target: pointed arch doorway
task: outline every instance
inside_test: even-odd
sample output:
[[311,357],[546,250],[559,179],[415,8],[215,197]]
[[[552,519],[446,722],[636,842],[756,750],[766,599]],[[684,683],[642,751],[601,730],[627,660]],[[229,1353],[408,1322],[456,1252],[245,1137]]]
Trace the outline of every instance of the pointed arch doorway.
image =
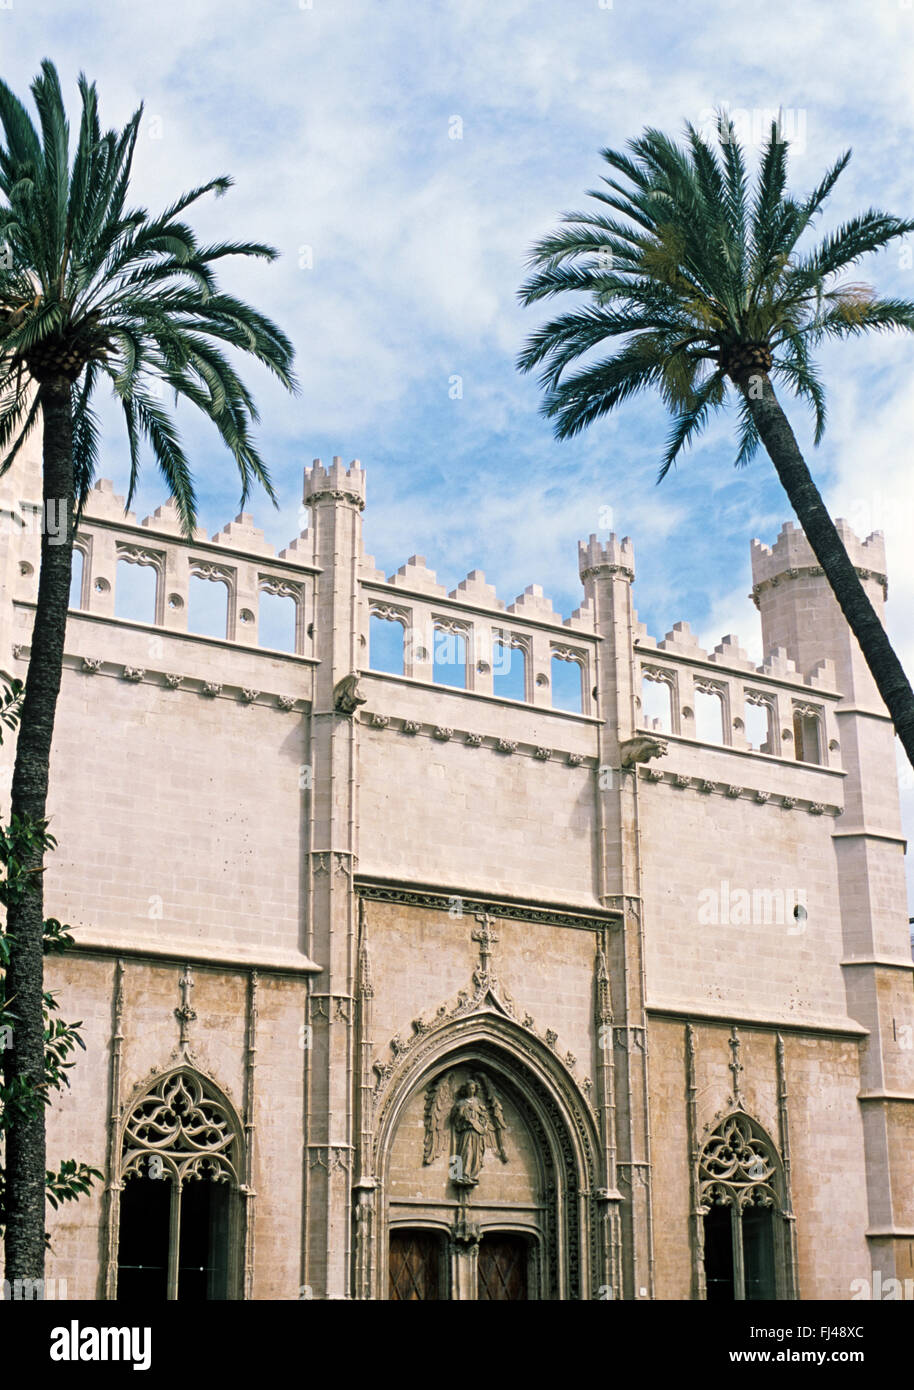
[[[490,1035],[480,1026],[474,1042],[448,1050],[396,1086],[381,1108],[378,1142],[379,1168],[376,1245],[376,1297],[398,1300],[520,1301],[588,1298],[592,1251],[593,1151],[583,1107],[576,1113],[565,1077],[557,1085],[527,1047],[528,1057],[519,1058]],[[558,1072],[554,1056],[546,1064]]]

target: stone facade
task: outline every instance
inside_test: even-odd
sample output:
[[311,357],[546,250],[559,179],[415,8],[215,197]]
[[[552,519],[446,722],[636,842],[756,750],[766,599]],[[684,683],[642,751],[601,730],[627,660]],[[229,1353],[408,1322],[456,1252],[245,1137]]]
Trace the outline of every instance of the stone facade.
[[[221,1184],[225,1204],[209,1204],[210,1296],[259,1299],[334,1298],[850,1298],[854,1279],[909,1275],[914,1244],[914,1004],[892,730],[855,644],[802,535],[788,524],[772,549],[753,543],[753,580],[768,659],[757,669],[731,636],[706,654],[683,623],[654,642],[633,613],[631,542],[592,538],[580,547],[583,606],[564,622],[535,585],[506,608],[477,570],[449,594],[419,556],[388,579],[362,550],[363,470],[337,461],[304,472],[311,527],[278,556],[245,514],[216,536],[184,541],[170,505],[138,524],[108,483],[97,484],[78,533],[83,575],[70,618],[52,771],[53,854],[48,873],[47,910],[74,926],[78,946],[48,968],[66,1017],[82,1019],[87,1051],[50,1119],[50,1159],[75,1155],[105,1171],[104,1187],[53,1217],[50,1275],[67,1280],[70,1297],[110,1299],[135,1267],[143,1217],[131,1194],[163,1181],[170,1224],[162,1255],[171,1296],[186,1294],[183,1234],[196,1192]],[[0,645],[8,674],[25,675],[36,586],[38,462],[33,450],[1,482]],[[188,633],[188,600],[195,576],[228,591],[225,637]],[[153,570],[156,597],[145,622],[116,616],[117,581],[129,564]],[[260,594],[290,598],[294,652],[267,650],[257,640]],[[883,604],[886,571],[880,536],[862,543],[845,527],[844,538],[875,603]],[[402,635],[402,672],[373,670],[377,625]],[[569,668],[581,682],[577,708],[556,708],[555,678]],[[662,687],[668,705],[662,724],[645,714],[641,700]],[[702,736],[696,709],[711,700],[720,733]],[[767,723],[764,740],[748,736],[752,710]],[[722,1247],[712,1225],[722,1210],[731,1225]],[[516,680],[508,699],[501,678],[509,661]]]

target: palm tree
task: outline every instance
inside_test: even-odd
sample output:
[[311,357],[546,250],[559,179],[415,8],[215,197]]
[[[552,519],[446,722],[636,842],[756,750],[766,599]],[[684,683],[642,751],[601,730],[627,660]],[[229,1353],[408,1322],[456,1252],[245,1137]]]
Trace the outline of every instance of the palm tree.
[[[231,349],[255,357],[292,391],[292,345],[279,328],[244,302],[218,289],[212,266],[228,256],[276,258],[272,247],[246,242],[200,245],[181,215],[206,194],[223,195],[232,181],[223,176],[183,194],[158,217],[127,205],[142,106],[120,132],[100,130],[96,87],[80,76],[81,120],[71,161],[69,128],[57,71],[45,60],[31,88],[38,117],[37,126],[9,87],[0,81],[0,448],[7,469],[30,431],[41,422],[45,518],[57,507],[66,527],[59,537],[43,526],[38,594],[11,791],[11,817],[44,828],[51,744],[60,683],[75,526],[97,462],[98,424],[92,405],[96,388],[107,378],[124,413],[130,460],[129,499],[135,492],[141,445],[145,440],[173,495],[186,533],[193,533],[196,506],[192,475],[171,415],[162,402],[166,390],[194,404],[212,421],[240,471],[243,501],[255,479],[276,499],[249,428],[259,418],[252,398],[230,361]],[[17,1023],[5,1061],[6,1081],[42,1090],[45,1046],[42,1015],[43,855],[39,836],[29,865],[35,889],[7,913],[11,945],[5,993],[15,1000]],[[44,1256],[45,1134],[43,1106],[38,1115],[15,1124],[7,1135],[6,1169],[9,1197],[5,1246],[7,1279],[42,1277]]]
[[[873,209],[855,217],[813,245],[801,245],[851,156],[846,151],[808,197],[787,194],[787,145],[773,122],[753,185],[733,125],[721,114],[715,145],[688,124],[685,148],[653,128],[627,144],[628,152],[601,151],[616,177],[603,177],[605,188],[588,193],[600,207],[563,216],[563,226],[534,246],[529,262],[534,271],[519,292],[525,305],[568,291],[585,293],[590,302],[546,323],[529,338],[517,365],[525,372],[542,365],[543,413],[556,421],[556,436],[569,438],[640,391],[656,388],[674,418],[658,482],[715,413],[735,400],[739,422],[737,465],[746,464],[762,443],[860,647],[910,760],[914,765],[914,694],[807,467],[773,384],[782,384],[811,405],[818,445],[826,424],[825,390],[809,351],[824,340],[893,329],[914,330],[914,302],[880,297],[868,286],[839,279],[857,260],[914,230],[914,224]],[[569,367],[614,338],[620,340],[610,356]]]

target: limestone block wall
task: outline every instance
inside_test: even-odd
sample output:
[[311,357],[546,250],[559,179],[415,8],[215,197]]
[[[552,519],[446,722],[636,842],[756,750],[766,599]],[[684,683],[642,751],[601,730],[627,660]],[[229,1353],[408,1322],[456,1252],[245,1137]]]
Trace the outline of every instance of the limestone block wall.
[[[213,1081],[236,1110],[250,1147],[251,1229],[241,1248],[256,1252],[252,1289],[254,1298],[298,1298],[300,1283],[300,1242],[288,1235],[301,1228],[304,1151],[302,1025],[307,987],[304,979],[268,973],[257,977],[254,1021],[255,1065],[251,1066],[250,975],[245,971],[215,968],[123,957],[122,1042],[114,1042],[116,965],[114,956],[74,954],[49,962],[47,987],[61,991],[63,1017],[81,1017],[85,1049],[72,1072],[72,1083],[49,1113],[48,1154],[51,1165],[73,1155],[117,1180],[123,1122],[132,1098],[150,1081],[185,1058],[175,1011],[183,999],[181,976],[190,973],[193,1014],[186,1031],[190,1065]],[[108,1267],[108,1208],[103,1181],[88,1196],[50,1216],[52,1249],[47,1275],[67,1281],[68,1297],[82,1299],[104,1298]],[[240,1179],[248,1185],[246,1165]]]
[[752,799],[645,781],[639,785],[639,808],[645,884],[646,956],[648,1003],[758,1019],[846,1020],[845,985],[840,968],[841,928],[830,817]]
[[[595,775],[599,713],[593,621],[586,604],[563,623],[537,586],[531,586],[507,609],[477,570],[448,595],[421,557],[414,557],[387,581],[366,556],[361,587],[362,686],[368,700],[360,726],[360,866],[363,872],[466,889],[572,903],[597,903]],[[372,614],[403,625],[405,670],[400,677],[370,670],[369,624]],[[524,653],[523,699],[496,698],[493,682],[493,645],[496,640]],[[465,690],[434,683],[435,640],[460,632],[466,649]],[[580,714],[554,708],[552,683],[555,658],[579,667],[582,697]]]
[[[60,1016],[68,1022],[82,1021],[80,1031],[87,1050],[77,1051],[69,1087],[60,1092],[47,1114],[47,1165],[56,1170],[64,1160],[74,1158],[107,1173],[110,1106],[110,1052],[115,982],[115,960],[83,957],[72,954],[65,959],[50,958],[46,963],[46,987],[60,996]],[[95,1183],[90,1194],[47,1214],[52,1242],[46,1265],[46,1277],[66,1281],[67,1297],[89,1301],[103,1296],[105,1183]],[[173,1025],[168,1047],[176,1035]]]
[[[403,710],[383,729],[360,725],[360,868],[365,873],[430,884],[460,892],[476,891],[570,904],[597,905],[594,871],[596,825],[594,756],[572,766],[560,743],[581,743],[588,730],[571,729],[572,738],[542,719],[530,731],[530,741],[519,738],[523,720],[513,720],[511,751],[499,751],[497,727],[505,710],[467,708],[468,700],[434,694],[432,717],[453,719],[453,732],[446,740],[434,732],[442,726],[419,718],[423,701],[397,689],[394,700],[380,702],[380,708]],[[404,732],[404,720],[421,724],[417,733]],[[468,733],[484,737],[480,745],[468,740]],[[551,750],[546,759],[536,749]]]
[[[454,1004],[460,990],[473,992],[473,973],[479,961],[479,946],[472,936],[480,924],[468,910],[459,916],[460,905],[425,908],[404,903],[365,902],[363,910],[372,968],[374,1057],[384,1065],[396,1055],[390,1040],[402,1043],[414,1036],[412,1020],[423,1016],[430,1020],[440,1006]],[[580,1084],[594,1076],[595,1032],[593,1014],[596,931],[556,923],[513,920],[499,916],[496,929],[498,941],[491,956],[500,986],[512,997],[519,1022],[529,1016],[538,1035],[555,1034],[550,1045],[561,1059],[575,1058],[571,1069]]]
[[[231,951],[252,959],[285,953],[291,958],[301,947],[303,795],[299,770],[306,761],[306,725],[301,715],[220,696],[210,696],[68,670],[58,711],[50,802],[51,824],[60,844],[47,870],[48,909],[78,929],[79,940],[217,953]],[[92,726],[104,728],[104,737],[86,738]]]
[[[173,505],[138,524],[108,482],[95,487],[76,540],[84,561],[80,599],[68,622],[64,676],[55,729],[49,809],[60,849],[48,862],[48,909],[78,928],[80,942],[180,948],[218,956],[234,949],[242,959],[298,959],[302,948],[308,745],[307,718],[315,666],[309,637],[315,576],[307,533],[278,557],[245,515],[208,541],[201,531],[190,545],[183,540]],[[187,632],[187,590],[193,573],[223,577],[228,590],[226,637],[212,639]],[[13,576],[13,603],[4,618],[11,644],[10,674],[25,677],[37,576],[30,560],[22,559]],[[257,646],[258,593],[286,593],[296,602],[295,653],[274,652]],[[137,622],[114,615],[122,559],[153,568],[157,577],[153,622]],[[25,531],[19,545],[23,556],[34,539]],[[8,777],[12,748],[3,749]]]
[[[803,1300],[851,1298],[851,1280],[869,1275],[870,1262],[865,1237],[868,1219],[862,1120],[855,1100],[859,1081],[858,1040],[852,1036],[786,1029],[781,1034],[784,1050],[784,1087],[781,1093],[776,1057],[778,1034],[772,1029],[740,1027],[739,1076],[741,1107],[761,1124],[782,1157],[789,1155],[789,1183],[795,1224],[798,1295]],[[694,1296],[692,1286],[696,1242],[690,1183],[693,1151],[699,1150],[722,1116],[734,1109],[729,1026],[694,1022],[695,1088],[695,1129],[690,1130],[685,1021],[651,1014],[649,1032],[651,1089],[652,1191],[655,1232],[656,1297],[663,1299],[688,1299]]]

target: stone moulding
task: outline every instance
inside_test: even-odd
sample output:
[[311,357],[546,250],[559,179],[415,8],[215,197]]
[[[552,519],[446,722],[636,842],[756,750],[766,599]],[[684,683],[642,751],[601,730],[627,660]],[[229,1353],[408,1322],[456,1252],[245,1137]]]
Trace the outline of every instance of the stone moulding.
[[[771,588],[778,586],[779,580],[783,578],[814,577],[821,576],[824,572],[820,566],[803,566],[790,568],[782,576],[773,576],[754,585],[749,596],[757,608],[761,593]],[[855,567],[855,572],[862,581],[873,579],[882,587],[884,599],[888,599],[888,584],[886,574],[866,569],[862,567]]]
[[64,658],[65,668],[105,677],[118,679],[134,685],[149,684],[211,699],[228,699],[250,705],[258,702],[260,695],[273,702],[272,707],[285,711],[291,710],[300,703],[307,705],[308,701],[295,696],[263,692],[252,687],[246,687],[169,672],[117,663],[110,672],[104,669],[105,663],[102,658],[86,658],[67,654]]
[[419,720],[390,716],[377,711],[360,711],[357,718],[371,728],[379,730],[387,729],[410,736],[424,735],[438,742],[458,741],[464,746],[472,748],[486,747],[505,756],[525,756],[539,762],[548,762],[562,757],[566,765],[573,768],[585,765],[597,768],[598,758],[575,752],[566,752],[541,745],[508,739],[498,736],[457,729],[447,726],[425,724]]
[[749,800],[758,805],[773,804],[787,810],[802,809],[813,815],[837,818],[843,815],[843,808],[836,805],[815,800],[777,793],[764,789],[747,788],[724,781],[717,782],[704,778],[692,777],[685,774],[669,772],[665,773],[660,769],[644,766],[641,771],[641,780],[657,783],[667,782],[667,784],[682,789],[688,788],[706,795],[717,794],[733,800]]
[[601,915],[589,915],[564,908],[532,903],[487,899],[419,887],[409,887],[366,878],[356,875],[354,885],[357,896],[368,901],[390,902],[408,906],[416,906],[446,913],[452,916],[455,902],[459,903],[461,913],[465,918],[487,913],[501,919],[570,927],[594,932],[614,924],[621,916],[621,910],[609,909]]

